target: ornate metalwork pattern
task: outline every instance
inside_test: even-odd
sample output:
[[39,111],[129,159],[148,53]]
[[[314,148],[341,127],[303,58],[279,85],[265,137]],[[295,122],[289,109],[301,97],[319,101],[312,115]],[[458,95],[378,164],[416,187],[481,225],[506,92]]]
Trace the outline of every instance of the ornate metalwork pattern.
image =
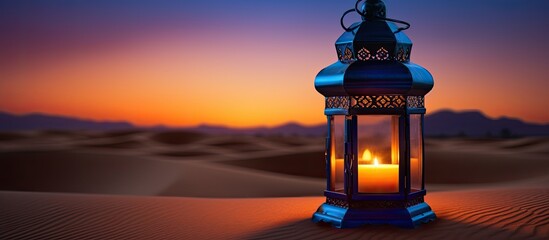
[[352,44],[347,44],[343,45],[344,44],[336,46],[339,61],[346,63],[356,61],[355,53],[354,53]]
[[383,95],[379,96],[353,96],[351,103],[351,108],[360,108],[381,109],[388,109],[401,108],[405,107],[405,100],[404,96],[400,95]]
[[358,55],[358,59],[361,61],[365,61],[372,60],[373,58],[373,57],[368,49],[364,48],[363,48],[359,50]]
[[336,207],[348,208],[349,206],[348,202],[344,200],[340,199],[331,198],[327,198],[325,202],[331,205],[338,206]]
[[403,62],[405,62],[409,61],[410,55],[410,47],[400,47],[395,57],[395,60]]
[[348,109],[350,105],[350,101],[349,97],[343,96],[337,96],[335,97],[327,97],[326,100],[326,106],[325,104],[326,109],[335,108],[344,109]]
[[350,205],[351,208],[373,209],[397,208],[401,208],[405,205],[404,202],[392,201],[363,201],[357,202],[359,201],[355,202],[352,202]]
[[[409,62],[411,50],[410,46],[404,46],[402,47],[398,47],[394,56],[387,50],[383,47],[379,48],[376,52],[375,50],[374,53],[365,47],[362,47],[356,54],[356,60],[354,55],[351,60],[367,61],[374,60],[396,60],[402,62]],[[350,61],[344,56],[343,51],[347,51],[338,48],[338,58],[342,61]]]
[[411,49],[411,45],[409,48],[408,46],[405,50],[405,55],[404,59],[406,59],[403,61],[410,61]]
[[328,109],[395,109],[408,107],[409,108],[424,108],[424,96],[411,96],[405,97],[401,95],[380,95],[378,96],[350,96],[352,97],[345,96],[327,97],[325,103],[325,108]]
[[422,197],[424,196],[413,199],[409,199],[406,203],[405,207],[410,207],[424,202],[424,197]]
[[424,96],[408,96],[407,99],[407,107],[410,108],[424,108]]
[[385,49],[383,47],[379,49],[376,53],[375,59],[378,60],[388,60],[389,58],[389,52]]
[[343,55],[343,60],[348,61],[354,60],[353,59],[353,54],[352,50],[348,47],[346,47],[345,50],[344,57]]
[[395,56],[396,60],[401,61],[405,61],[405,52],[403,48],[400,48],[397,53],[396,58]]

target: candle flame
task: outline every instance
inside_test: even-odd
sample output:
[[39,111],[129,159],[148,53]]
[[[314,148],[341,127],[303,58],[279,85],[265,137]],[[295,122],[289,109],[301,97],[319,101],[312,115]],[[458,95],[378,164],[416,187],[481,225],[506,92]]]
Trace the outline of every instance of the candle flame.
[[373,155],[371,151],[368,149],[367,149],[363,152],[362,159],[362,160],[367,161],[368,161],[368,162],[372,160]]
[[377,157],[375,157],[374,160],[374,165],[377,166],[379,165],[379,161]]

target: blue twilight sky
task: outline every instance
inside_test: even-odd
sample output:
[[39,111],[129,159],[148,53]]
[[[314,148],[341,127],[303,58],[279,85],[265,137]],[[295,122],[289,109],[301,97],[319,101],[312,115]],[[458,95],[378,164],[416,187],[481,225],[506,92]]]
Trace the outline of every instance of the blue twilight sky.
[[[148,1],[140,0],[0,0],[0,110],[18,113],[44,112],[100,119],[122,119],[144,124],[193,125],[203,123],[223,124],[236,126],[271,125],[294,121],[310,124],[322,122],[322,99],[311,86],[317,71],[337,60],[333,44],[342,31],[339,22],[340,15],[355,4],[353,0],[288,0],[266,1],[238,0],[227,1],[181,0]],[[448,109],[480,109],[493,117],[506,115],[544,123],[549,122],[548,104],[549,50],[549,0],[472,0],[452,1],[430,0],[385,0],[389,17],[409,21],[413,27],[406,32],[414,42],[412,60],[430,70],[435,77],[435,89],[429,96],[427,104],[429,110]],[[233,108],[227,108],[226,113],[244,114],[255,108],[258,116],[234,119],[216,116],[205,111],[221,101],[227,101]],[[261,96],[244,106],[241,95]],[[311,108],[306,110],[296,105],[297,100]],[[348,19],[347,23],[360,19],[355,16]],[[180,113],[183,107],[192,114]],[[210,101],[201,100],[208,94]]]

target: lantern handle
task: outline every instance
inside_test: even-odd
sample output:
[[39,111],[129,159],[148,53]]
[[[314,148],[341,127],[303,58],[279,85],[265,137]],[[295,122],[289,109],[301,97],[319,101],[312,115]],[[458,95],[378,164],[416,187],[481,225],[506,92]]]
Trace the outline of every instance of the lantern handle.
[[[344,23],[344,20],[345,16],[353,12],[355,12],[362,16],[364,22],[368,18],[374,18],[378,19],[397,23],[405,25],[404,27],[400,27],[394,32],[395,34],[408,29],[411,27],[411,24],[407,22],[401,20],[393,19],[385,17],[385,13],[384,4],[381,14],[372,15],[367,17],[367,13],[366,15],[367,10],[364,6],[365,2],[363,5],[363,11],[359,10],[359,7],[360,3],[364,0],[357,0],[355,4],[355,8],[347,10],[342,16],[340,20],[340,23],[342,27],[346,32],[350,32],[355,30],[355,29],[359,27],[359,25],[352,27],[346,27]],[[379,2],[384,3],[380,0],[379,0]]]
[[353,27],[352,26],[348,27],[345,26],[344,21],[345,16],[353,12],[357,12],[356,9],[349,9],[343,14],[340,20],[340,23],[342,27],[346,32],[350,32],[353,31],[359,27],[361,25],[357,25]]
[[388,18],[380,18],[380,19],[392,22],[399,23],[405,25],[404,27],[400,27],[394,32],[395,34],[408,29],[411,27],[411,24],[407,22],[400,20]]

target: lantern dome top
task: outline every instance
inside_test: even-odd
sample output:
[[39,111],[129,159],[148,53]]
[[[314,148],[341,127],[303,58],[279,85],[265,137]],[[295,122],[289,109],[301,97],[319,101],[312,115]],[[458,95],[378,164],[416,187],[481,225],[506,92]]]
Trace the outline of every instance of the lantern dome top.
[[324,69],[318,74],[315,80],[315,88],[326,97],[337,96],[370,95],[384,94],[389,95],[393,94],[404,95],[425,95],[432,89],[434,82],[432,75],[423,67],[410,62],[412,42],[403,31],[406,28],[400,28],[393,22],[405,22],[386,18],[385,6],[381,0],[368,0],[363,7],[363,11],[359,13],[363,16],[363,21],[352,24],[335,42],[338,61]]
[[394,60],[404,62],[410,61],[412,42],[404,32],[400,31],[397,25],[391,22],[383,20],[376,19],[374,20],[367,20],[355,23],[349,28],[354,30],[344,32],[336,41],[336,50],[338,55],[338,59],[343,62],[355,61],[384,60]]

